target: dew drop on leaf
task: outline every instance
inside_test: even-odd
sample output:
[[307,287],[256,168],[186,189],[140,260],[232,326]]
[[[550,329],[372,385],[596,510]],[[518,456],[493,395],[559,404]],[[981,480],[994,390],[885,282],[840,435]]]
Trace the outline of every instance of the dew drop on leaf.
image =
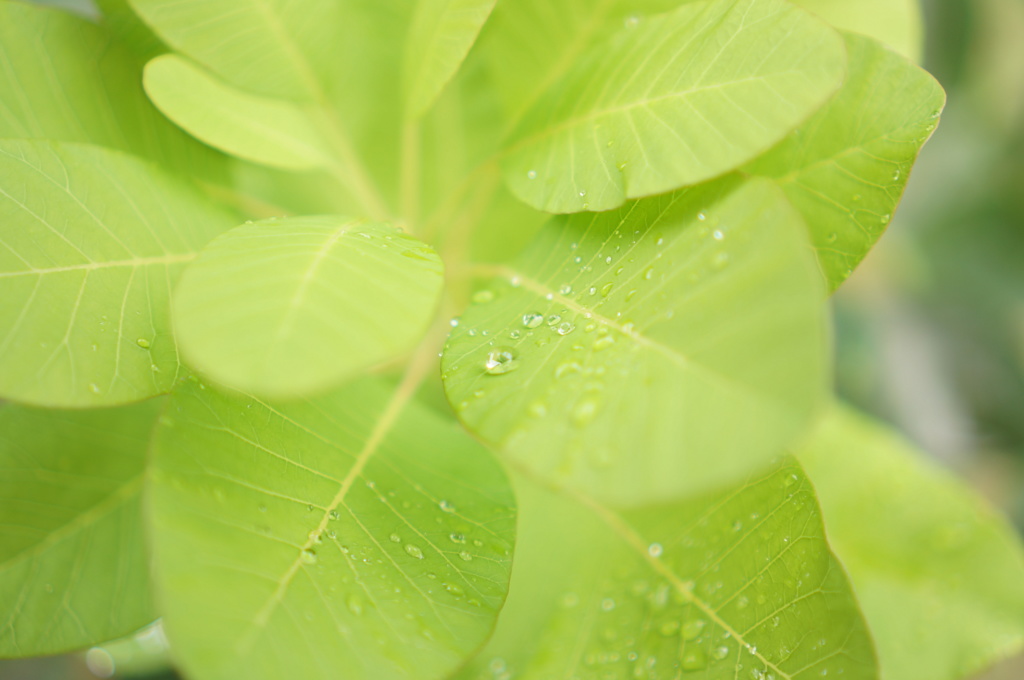
[[316,552],[310,549],[303,549],[300,554],[301,561],[306,564],[312,565],[317,563],[318,559]]
[[682,625],[682,635],[683,639],[688,641],[693,640],[698,637],[704,628],[705,624],[704,620],[698,618],[685,621]]
[[484,367],[486,372],[491,375],[501,375],[509,373],[518,369],[519,365],[514,350],[507,347],[499,347],[489,352],[485,361]]
[[543,315],[536,313],[528,313],[522,316],[522,322],[524,327],[531,329],[537,328],[543,323],[544,319]]
[[425,559],[422,550],[418,547],[412,544],[405,544],[405,551],[411,556],[415,558],[420,560]]

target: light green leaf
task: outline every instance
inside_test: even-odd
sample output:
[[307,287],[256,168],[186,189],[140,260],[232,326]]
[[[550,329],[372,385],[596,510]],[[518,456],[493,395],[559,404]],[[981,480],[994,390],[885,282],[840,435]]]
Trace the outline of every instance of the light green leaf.
[[338,26],[345,21],[345,4],[312,0],[187,0],[169,3],[164,0],[128,0],[136,12],[171,46],[187,54],[219,75],[228,82],[256,94],[293,99],[317,100],[340,65],[332,63],[336,48],[331,43]]
[[313,120],[299,106],[287,101],[257,96],[233,89],[184,59],[173,55],[163,55],[146,65],[144,80],[146,92],[157,107],[169,118],[195,137],[221,150],[245,159],[284,169],[305,170],[325,166],[330,162],[326,152],[327,145],[317,131]]
[[214,240],[185,272],[174,296],[173,312],[176,335],[187,363],[198,371],[232,387],[278,398],[302,396],[333,387],[373,365],[410,351],[422,337],[435,313],[443,284],[443,265],[434,250],[391,226],[343,217],[325,216],[264,221],[235,228]]
[[816,14],[838,28],[859,33],[879,40],[909,59],[919,61],[922,49],[922,20],[919,0],[793,0],[797,4]]
[[496,84],[496,89],[512,121],[518,121],[542,93],[566,74],[583,53],[622,27],[634,24],[649,15],[676,9],[687,0],[558,0],[518,0],[498,3],[480,39],[480,46]]
[[270,405],[242,395],[228,396],[189,382],[175,395],[156,437],[149,505],[158,599],[171,643],[187,676],[199,680],[359,679],[440,678],[453,670],[488,637],[506,595],[515,525],[512,490],[495,460],[452,422],[411,401],[406,384],[396,390],[362,379],[315,401]]
[[517,196],[536,208],[552,212],[600,211],[618,207],[628,198],[648,196],[706,180],[729,171],[765,151],[813,113],[839,88],[844,75],[845,56],[841,39],[832,29],[784,0],[708,0],[684,5],[674,12],[647,18],[623,29],[587,55],[540,99],[510,138],[502,161],[507,183]]
[[0,0],[0,103],[0,138],[43,138],[74,142],[86,142],[122,150],[159,161],[171,170],[217,178],[221,177],[220,160],[216,154],[196,143],[174,127],[149,103],[140,85],[141,64],[133,55],[114,41],[109,32],[88,21],[60,11]]
[[169,295],[182,266],[208,241],[237,220],[187,185],[130,156],[97,147],[41,141],[0,140],[0,330],[0,397],[44,406],[91,407],[136,401],[169,390],[180,369],[169,325]]
[[153,401],[121,409],[80,412],[41,411],[8,404],[0,407],[0,603],[0,657],[22,657],[60,653],[116,638],[138,629],[155,618],[149,595],[149,581],[140,518],[140,496],[147,443],[160,403]]
[[819,493],[831,543],[850,574],[877,644],[884,680],[957,680],[975,674],[991,663],[1019,652],[1024,644],[1024,551],[1014,530],[962,484],[928,462],[897,435],[849,409],[837,408],[800,450],[800,458]]
[[461,65],[494,7],[496,0],[418,0],[406,46],[403,87],[406,99],[407,115],[418,117],[431,107],[439,94]]
[[779,191],[767,182],[730,179],[630,204],[616,212],[553,219],[514,265],[494,270],[500,277],[478,294],[447,342],[442,370],[449,399],[468,428],[512,459],[548,479],[574,486],[621,505],[668,498],[739,476],[775,454],[804,427],[825,390],[827,350],[822,284],[800,221]]
[[123,44],[144,60],[149,60],[160,54],[168,51],[166,46],[156,37],[146,24],[142,22],[131,7],[129,0],[94,0],[102,14],[101,23]]
[[847,680],[874,680],[878,676],[872,644],[844,571],[828,549],[814,493],[798,465],[790,459],[738,486],[683,502],[653,506],[619,515],[591,502],[578,503],[517,479],[521,529],[509,600],[490,644],[457,678],[461,680],[493,680],[497,678],[606,680],[665,679],[736,680],[818,680],[837,677]]
[[746,168],[747,172],[776,179],[806,221],[823,271],[832,290],[838,287],[866,255],[887,227],[902,195],[918,153],[935,128],[946,98],[941,87],[928,73],[868,38],[847,34],[846,43],[849,56],[849,77],[838,94],[829,104],[787,139]]

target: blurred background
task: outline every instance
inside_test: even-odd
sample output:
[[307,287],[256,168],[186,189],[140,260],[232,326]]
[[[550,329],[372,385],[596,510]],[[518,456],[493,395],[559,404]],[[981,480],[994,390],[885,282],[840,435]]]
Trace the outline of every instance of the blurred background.
[[[922,0],[926,21],[925,67],[944,85],[950,99],[942,123],[920,158],[892,227],[856,273],[835,296],[837,388],[841,397],[898,428],[1010,516],[1020,531],[1024,529],[1024,0]],[[22,662],[0,662],[1,680],[73,680],[112,676],[169,680],[176,677],[165,670],[166,643],[158,629],[149,629],[134,639],[68,657]],[[998,665],[978,680],[1021,680],[1024,676],[1024,655]],[[37,0],[91,16],[97,14],[90,0]]]

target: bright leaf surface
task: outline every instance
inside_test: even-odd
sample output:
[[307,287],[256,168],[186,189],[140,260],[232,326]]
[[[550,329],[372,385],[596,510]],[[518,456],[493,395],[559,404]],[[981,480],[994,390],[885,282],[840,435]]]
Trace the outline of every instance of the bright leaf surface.
[[837,677],[847,680],[877,679],[872,643],[843,570],[828,549],[814,493],[800,468],[790,459],[740,485],[683,502],[648,507],[619,516],[595,504],[583,505],[526,483],[516,483],[521,511],[521,529],[509,600],[500,617],[495,637],[458,680],[491,680],[495,678],[609,680],[698,678],[702,680],[818,680]]
[[0,657],[45,655],[76,649],[130,633],[156,618],[149,597],[149,584],[140,517],[140,494],[149,435],[156,418],[159,402],[149,402],[121,409],[80,412],[42,411],[8,404],[0,407],[0,602],[4,603],[0,617]]
[[494,459],[454,424],[377,382],[362,379],[317,400],[274,406],[240,395],[230,396],[188,381],[175,395],[156,435],[150,506],[157,590],[170,639],[184,670],[196,680],[360,679],[439,678],[451,671],[487,638],[506,595],[515,525],[512,489]]
[[427,246],[391,226],[347,218],[326,216],[268,220],[238,227],[215,239],[186,271],[174,296],[173,310],[176,334],[186,361],[198,371],[228,385],[264,396],[295,397],[329,388],[375,364],[409,351],[422,337],[435,313],[443,283],[443,268],[437,254]]
[[129,0],[93,0],[101,13],[101,22],[114,36],[143,60],[147,60],[167,51],[167,47],[161,42],[131,8]]
[[651,195],[694,184],[729,171],[766,150],[811,115],[838,89],[844,76],[845,54],[840,36],[822,22],[782,0],[711,0],[687,4],[676,11],[650,17],[624,28],[584,57],[539,100],[509,139],[502,161],[506,179],[514,193],[530,205],[553,213],[618,208],[626,199]]
[[993,661],[1018,653],[1024,640],[1024,550],[1012,529],[960,483],[924,460],[923,456],[890,431],[850,410],[837,408],[802,448],[799,455],[820,495],[830,541],[849,573],[876,641],[884,680],[955,680],[975,674]]
[[181,269],[213,237],[237,221],[230,214],[206,200],[191,187],[132,157],[97,147],[41,141],[0,141],[0,329],[0,396],[37,405],[78,407],[120,404],[168,391],[179,370],[177,352],[169,325],[169,295]]
[[944,91],[931,75],[871,39],[851,34],[846,36],[850,75],[835,98],[789,138],[746,168],[749,173],[775,178],[806,221],[823,270],[831,288],[835,289],[848,277],[886,229],[902,195],[917,155],[936,127],[945,99]]
[[456,72],[472,46],[495,4],[496,0],[418,0],[412,22],[405,54],[403,81],[407,115],[419,116],[432,105],[441,91]]
[[195,137],[217,148],[245,159],[284,169],[301,170],[324,166],[330,161],[325,154],[326,143],[316,131],[313,120],[298,106],[290,102],[253,95],[232,88],[183,58],[173,55],[164,55],[150,62],[145,69],[145,88],[152,101],[172,120]]
[[0,138],[42,138],[74,142],[85,142],[127,151],[162,162],[172,170],[186,169],[191,174],[208,174],[217,170],[217,160],[212,152],[191,140],[167,121],[148,101],[140,83],[141,64],[134,56],[115,42],[108,32],[88,21],[60,11],[0,0],[0,110]]
[[794,0],[796,4],[803,7],[839,28],[869,36],[882,42],[906,57],[915,61],[920,59],[922,46],[922,22],[920,0],[858,0],[854,2],[847,0]]
[[739,475],[777,453],[801,429],[825,391],[826,334],[821,301],[824,293],[802,224],[778,189],[767,182],[728,179],[673,194],[634,202],[616,212],[554,218],[515,265],[495,269],[500,278],[478,294],[449,339],[442,360],[446,390],[461,419],[475,433],[533,471],[618,503],[631,504],[670,497]]

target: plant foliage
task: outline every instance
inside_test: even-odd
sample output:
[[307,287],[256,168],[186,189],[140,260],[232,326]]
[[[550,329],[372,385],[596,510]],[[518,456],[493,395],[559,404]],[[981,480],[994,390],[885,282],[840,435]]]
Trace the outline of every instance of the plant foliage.
[[101,0],[98,23],[55,10],[0,0],[0,399],[0,657],[30,657],[89,647],[127,635],[160,617],[178,670],[193,680],[329,679],[502,680],[684,678],[955,680],[1019,649],[1024,638],[1024,559],[1011,532],[958,483],[941,477],[860,416],[830,406],[827,294],[843,283],[889,225],[918,152],[936,127],[945,94],[918,65],[919,17],[914,3],[768,0]]

